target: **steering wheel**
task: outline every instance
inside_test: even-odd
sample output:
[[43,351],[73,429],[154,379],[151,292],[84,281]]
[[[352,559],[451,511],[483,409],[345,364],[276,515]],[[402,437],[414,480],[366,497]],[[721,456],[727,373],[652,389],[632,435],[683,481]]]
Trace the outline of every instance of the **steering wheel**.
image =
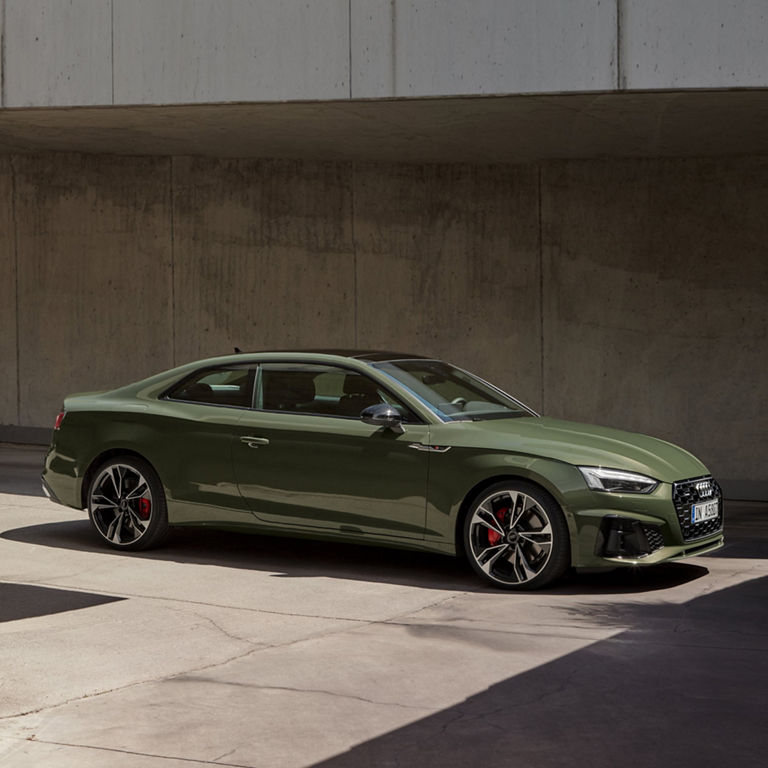
[[458,406],[462,409],[465,407],[468,401],[462,397],[458,397],[449,402],[451,403],[449,404]]

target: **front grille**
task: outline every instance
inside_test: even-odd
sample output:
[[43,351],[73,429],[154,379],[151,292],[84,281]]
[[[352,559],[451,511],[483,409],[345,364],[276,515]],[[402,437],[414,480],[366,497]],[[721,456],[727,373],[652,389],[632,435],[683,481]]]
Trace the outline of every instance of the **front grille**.
[[649,554],[661,549],[664,545],[664,539],[658,527],[654,525],[649,525],[641,522],[641,527],[646,537],[649,547]]
[[[679,521],[684,541],[694,540],[714,533],[722,529],[723,523],[723,509],[722,492],[717,482],[710,476],[703,476],[673,483],[672,490],[672,497]],[[695,524],[691,522],[692,506],[698,503],[717,499],[718,505],[718,514],[716,518]],[[711,483],[712,493],[703,496],[701,492],[707,483]]]

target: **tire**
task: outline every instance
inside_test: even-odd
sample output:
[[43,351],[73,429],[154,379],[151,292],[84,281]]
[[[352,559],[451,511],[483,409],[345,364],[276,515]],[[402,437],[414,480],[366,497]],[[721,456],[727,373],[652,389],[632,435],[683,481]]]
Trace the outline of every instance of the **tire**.
[[125,455],[113,457],[101,464],[94,473],[88,489],[87,500],[90,521],[101,538],[111,547],[122,550],[143,550],[158,546],[166,539],[169,529],[165,496],[162,485],[155,471],[148,462],[138,457]]
[[522,481],[509,480],[497,483],[482,491],[471,504],[464,522],[463,539],[465,554],[471,566],[480,577],[497,588],[513,590],[531,590],[543,587],[563,576],[570,564],[570,541],[568,527],[560,507],[550,495],[536,485]]

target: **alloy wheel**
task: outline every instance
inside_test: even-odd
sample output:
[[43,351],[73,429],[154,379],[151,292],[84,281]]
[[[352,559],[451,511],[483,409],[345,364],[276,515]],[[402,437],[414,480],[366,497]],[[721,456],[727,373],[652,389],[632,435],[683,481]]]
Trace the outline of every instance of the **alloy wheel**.
[[138,469],[127,464],[115,463],[104,467],[92,484],[89,499],[89,511],[94,524],[101,535],[112,544],[119,547],[133,544],[143,537],[152,522],[153,510],[153,500],[149,482]]
[[541,576],[550,561],[555,541],[555,533],[550,515],[539,500],[524,492],[510,488],[496,491],[486,496],[474,505],[468,527],[468,553],[476,570],[488,580],[503,586],[524,586]]

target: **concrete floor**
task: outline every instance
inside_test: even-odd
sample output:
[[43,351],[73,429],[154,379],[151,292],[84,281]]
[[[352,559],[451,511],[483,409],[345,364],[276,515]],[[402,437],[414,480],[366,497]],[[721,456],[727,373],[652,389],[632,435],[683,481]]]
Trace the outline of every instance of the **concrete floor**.
[[764,766],[768,743],[764,709],[768,687],[768,504],[729,504],[726,548],[715,555],[645,570],[576,577],[550,591],[519,595],[487,590],[459,562],[438,556],[190,530],[177,532],[164,550],[130,556],[101,548],[83,514],[54,505],[38,495],[39,449],[0,445],[0,646],[3,654],[0,693],[0,764],[5,768],[256,766],[261,768],[403,766],[681,766]]

